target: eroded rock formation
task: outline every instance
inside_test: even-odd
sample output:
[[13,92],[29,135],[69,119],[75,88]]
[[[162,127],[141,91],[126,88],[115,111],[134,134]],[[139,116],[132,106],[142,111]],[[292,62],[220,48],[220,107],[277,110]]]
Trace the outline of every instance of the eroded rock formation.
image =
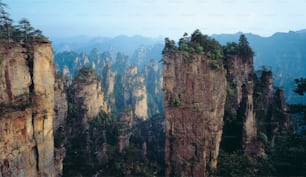
[[128,67],[124,74],[122,78],[122,83],[124,91],[124,102],[125,106],[132,106],[134,116],[143,120],[146,120],[148,117],[147,92],[146,87],[144,81],[144,76],[140,75],[138,71],[138,67],[135,65]]
[[[254,80],[256,79],[255,76],[253,62],[253,57],[246,57],[238,55],[230,55],[226,57],[225,61],[227,68],[227,78],[228,84],[227,91],[226,116],[232,116],[236,120],[240,121],[240,125],[233,125],[236,126],[241,126],[239,127],[232,127],[226,123],[225,126],[225,131],[224,138],[231,137],[233,137],[238,142],[236,148],[241,146],[246,154],[256,154],[259,149],[255,147],[256,145],[257,131],[257,125],[255,115],[253,95],[254,90],[255,86]],[[237,134],[228,134],[228,132],[232,132],[236,128],[238,130]],[[242,138],[238,135],[242,135]],[[228,141],[234,141],[232,139]],[[227,140],[225,138],[225,143]]]
[[51,44],[46,42],[42,43],[34,42],[28,42],[24,44],[16,43],[12,42],[7,45],[5,39],[0,45],[1,60],[0,65],[0,102],[1,106],[0,125],[0,167],[0,176],[29,176],[33,177],[48,176],[56,176],[57,172],[54,168],[53,122],[54,114],[54,65]]
[[104,96],[104,92],[102,91],[102,87],[101,82],[97,75],[96,75],[92,69],[88,68],[84,68],[79,71],[79,72],[75,80],[73,81],[72,86],[72,91],[73,97],[72,95],[73,103],[78,106],[79,106],[79,109],[84,111],[84,116],[89,120],[93,118],[99,114],[99,112],[103,111],[107,113],[111,111],[110,110],[109,107],[105,100]]
[[164,101],[166,128],[165,157],[166,163],[166,176],[208,176],[208,172],[212,169],[216,167],[219,150],[219,145],[221,140],[223,121],[224,108],[226,96],[226,88],[227,82],[225,77],[226,73],[222,66],[219,68],[212,67],[213,60],[201,55],[195,54],[191,54],[187,57],[181,52],[170,52],[164,53],[164,68],[163,72],[164,90]]

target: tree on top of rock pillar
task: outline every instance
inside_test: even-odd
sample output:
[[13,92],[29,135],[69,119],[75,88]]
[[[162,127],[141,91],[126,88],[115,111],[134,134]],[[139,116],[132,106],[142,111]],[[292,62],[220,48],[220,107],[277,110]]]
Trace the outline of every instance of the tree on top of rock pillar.
[[249,45],[249,43],[245,35],[243,33],[241,36],[240,34],[239,42],[238,47],[239,45],[239,55],[243,57],[249,58],[254,56],[254,52],[253,51]]

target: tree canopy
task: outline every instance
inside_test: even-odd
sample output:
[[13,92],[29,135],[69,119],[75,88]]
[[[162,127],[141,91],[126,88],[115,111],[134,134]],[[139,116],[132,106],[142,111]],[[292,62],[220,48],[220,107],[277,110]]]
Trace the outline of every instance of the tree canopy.
[[23,18],[19,21],[17,25],[13,25],[13,21],[10,17],[10,15],[7,10],[8,6],[0,0],[0,39],[5,39],[19,41],[35,40],[44,41],[48,41],[48,40],[42,33],[42,31],[33,27],[32,26],[29,20],[25,18]]
[[213,59],[219,59],[223,58],[223,53],[222,46],[214,39],[206,35],[203,35],[197,28],[189,37],[187,33],[184,33],[183,37],[179,39],[178,46],[176,46],[174,41],[167,38],[165,40],[165,46],[163,52],[171,50],[176,50],[184,52],[201,54]]
[[243,33],[241,36],[240,34],[239,42],[238,47],[239,45],[239,55],[245,57],[250,58],[248,57],[252,57],[254,56],[254,52],[253,51],[249,45],[248,41],[245,35]]
[[245,35],[243,34],[239,36],[239,41],[238,43],[234,42],[227,43],[224,47],[223,45],[223,52],[226,58],[230,55],[237,55],[245,59],[252,58],[254,55],[254,53],[252,49],[249,45],[249,43]]
[[295,81],[296,87],[294,90],[294,92],[302,96],[303,96],[306,91],[306,78],[301,78],[293,80]]

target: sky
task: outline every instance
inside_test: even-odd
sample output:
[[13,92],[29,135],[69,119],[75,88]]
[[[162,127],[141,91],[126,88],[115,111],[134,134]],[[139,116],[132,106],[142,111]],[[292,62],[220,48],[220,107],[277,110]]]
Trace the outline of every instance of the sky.
[[181,36],[186,32],[190,34],[196,29],[200,29],[202,33],[207,34],[233,33],[240,32],[258,34],[262,36],[269,36],[276,32],[285,32],[306,29],[306,0],[1,0],[9,6],[9,11],[14,21],[17,21],[24,17],[30,20],[32,26],[42,30],[46,36],[55,37],[92,36],[111,37],[121,35],[129,35],[127,36],[140,35],[150,37],[156,37],[160,36],[173,38],[175,39]]

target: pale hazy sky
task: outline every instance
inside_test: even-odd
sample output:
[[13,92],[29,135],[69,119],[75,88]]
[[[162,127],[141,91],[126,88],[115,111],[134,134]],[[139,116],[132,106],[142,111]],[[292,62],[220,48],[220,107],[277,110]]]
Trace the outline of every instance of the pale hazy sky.
[[245,33],[250,32],[264,36],[268,36],[278,31],[285,32],[292,30],[306,29],[306,0],[2,0],[8,4],[11,17],[16,21],[23,17],[28,18],[34,27],[41,29],[45,35],[52,37],[74,36],[78,35],[97,36],[116,36],[121,34],[128,35],[141,35],[153,37],[162,36],[168,36],[172,38],[178,38],[185,32],[192,33],[195,29],[199,29],[205,34],[234,33],[240,31]]

